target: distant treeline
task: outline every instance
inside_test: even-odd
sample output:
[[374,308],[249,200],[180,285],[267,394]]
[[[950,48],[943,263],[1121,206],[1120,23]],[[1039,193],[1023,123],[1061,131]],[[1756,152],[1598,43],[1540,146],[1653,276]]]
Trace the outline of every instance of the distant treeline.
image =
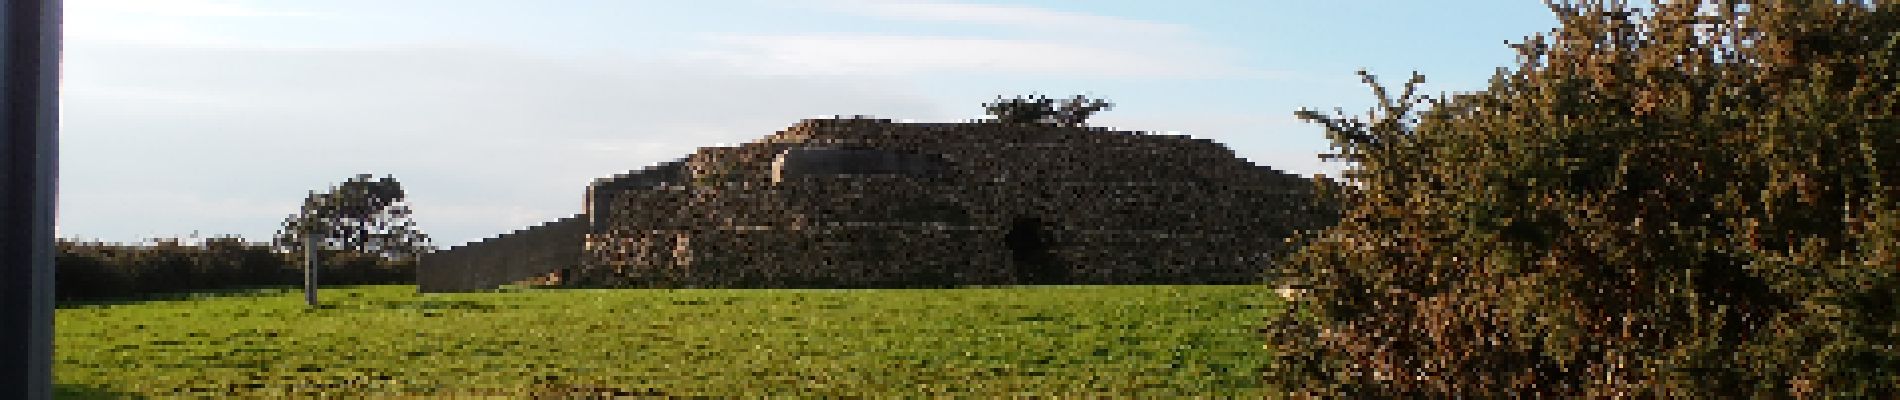
[[[161,239],[135,244],[89,242],[60,238],[56,244],[56,297],[61,301],[128,299],[160,294],[275,286],[294,286],[303,284],[302,255],[280,250],[268,244],[246,242],[238,237],[216,237],[194,244],[175,239]],[[415,261],[390,260],[374,255],[328,250],[320,255],[319,283],[325,285],[404,284],[414,283]]]

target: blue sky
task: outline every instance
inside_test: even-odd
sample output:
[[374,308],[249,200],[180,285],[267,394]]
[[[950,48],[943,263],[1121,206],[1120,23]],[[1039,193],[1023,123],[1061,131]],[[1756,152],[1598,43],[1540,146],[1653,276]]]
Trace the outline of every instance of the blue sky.
[[233,234],[264,241],[307,195],[358,173],[395,176],[408,189],[415,222],[441,246],[462,244],[579,212],[584,185],[596,178],[678,158],[700,147],[742,143],[770,134],[805,119],[853,114],[923,122],[950,122],[982,117],[981,104],[999,95],[1087,93],[1116,103],[1091,125],[1196,136],[1222,142],[1249,161],[1301,174],[1336,173],[1342,166],[1315,158],[1329,147],[1320,128],[1291,117],[1301,107],[1363,114],[1375,101],[1353,72],[1363,68],[1396,85],[1415,70],[1428,76],[1425,94],[1479,90],[1496,68],[1512,65],[1514,53],[1503,43],[1555,28],[1556,20],[1539,0],[1305,2],[1239,1],[1032,1],[1010,2],[791,0],[786,1],[432,0],[219,1],[215,0],[67,0],[58,229],[61,236],[120,242],[189,235]]

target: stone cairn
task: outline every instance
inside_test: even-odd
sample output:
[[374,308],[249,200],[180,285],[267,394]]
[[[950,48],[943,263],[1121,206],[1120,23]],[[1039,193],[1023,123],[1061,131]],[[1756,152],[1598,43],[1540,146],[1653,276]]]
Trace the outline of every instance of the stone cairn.
[[1216,142],[1177,135],[1157,135],[1083,127],[1084,119],[1110,104],[1077,97],[1058,110],[1048,98],[1011,99],[985,105],[997,119],[955,123],[902,123],[863,117],[807,120],[762,139],[732,147],[706,147],[677,162],[596,182],[589,194],[590,232],[586,235],[587,263],[566,280],[571,285],[601,287],[928,287],[1038,283],[1099,284],[1251,283],[1295,231],[1330,226],[1337,212],[1315,200],[1310,180],[1251,164]]

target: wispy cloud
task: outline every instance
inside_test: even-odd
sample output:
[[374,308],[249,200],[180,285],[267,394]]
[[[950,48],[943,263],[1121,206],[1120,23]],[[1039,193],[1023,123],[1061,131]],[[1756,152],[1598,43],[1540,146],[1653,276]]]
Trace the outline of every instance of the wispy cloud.
[[1034,7],[921,1],[896,2],[857,0],[837,0],[818,3],[825,9],[851,14],[900,20],[982,24],[1046,30],[1103,33],[1114,33],[1120,36],[1140,36],[1185,34],[1191,30],[1179,25],[1060,11]]
[[211,20],[222,19],[302,17],[317,16],[312,13],[292,10],[259,8],[230,2],[209,0],[172,0],[158,1],[136,0],[80,0],[67,2],[62,29],[70,47],[80,47],[101,43],[126,43],[151,46],[227,47],[251,44],[239,35],[221,33],[206,24]]
[[[1091,79],[1116,78],[1269,78],[1279,74],[1236,64],[1231,50],[1199,41],[1189,26],[1033,7],[924,1],[815,0],[810,8],[848,18],[935,22],[981,26],[965,27],[966,34],[941,34],[804,32],[775,34],[741,34],[719,33],[704,35],[706,45],[685,55],[688,59],[717,62],[763,75],[802,75],[913,76],[955,73],[993,75],[1022,74]],[[990,29],[996,26],[1021,29]]]
[[67,12],[83,15],[98,14],[131,14],[166,17],[287,17],[310,16],[315,14],[298,11],[259,8],[226,1],[208,0],[169,0],[161,1],[139,0],[80,0],[66,2]]
[[765,74],[861,75],[892,75],[957,72],[1052,74],[1088,78],[1131,77],[1184,77],[1245,74],[1251,71],[1223,63],[1210,63],[1206,58],[1189,54],[1169,54],[1149,49],[1112,48],[1051,41],[973,38],[869,35],[719,35],[710,38],[719,48],[691,53],[688,58],[719,62]]
[[[70,93],[64,93],[61,170],[63,177],[61,222],[69,232],[124,241],[150,227],[267,236],[305,194],[357,173],[393,174],[412,192],[417,221],[441,243],[456,244],[578,212],[581,192],[590,180],[682,157],[703,146],[742,143],[775,132],[813,114],[863,113],[885,117],[942,118],[938,105],[897,85],[860,78],[746,76],[712,65],[654,62],[606,57],[559,61],[492,48],[397,47],[356,49],[176,48],[98,45],[92,53],[68,61]],[[131,215],[118,206],[129,198],[166,197],[149,208],[167,210],[162,217]],[[258,206],[210,203],[167,193],[185,193],[257,201]]]

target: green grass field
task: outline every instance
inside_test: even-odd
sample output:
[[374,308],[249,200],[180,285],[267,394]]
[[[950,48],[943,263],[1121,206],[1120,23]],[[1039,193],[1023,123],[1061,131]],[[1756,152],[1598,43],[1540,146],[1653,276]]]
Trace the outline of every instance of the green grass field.
[[324,288],[324,308],[309,309],[298,290],[280,289],[139,302],[63,306],[57,311],[56,376],[60,398],[273,397],[474,397],[517,398],[608,389],[639,395],[939,395],[985,397],[1019,393],[1124,397],[1264,395],[1259,370],[1270,360],[1256,331],[1262,318],[1279,307],[1270,291],[1258,286],[1106,286],[888,290],[607,290],[512,289],[499,293],[418,295],[413,285]]

